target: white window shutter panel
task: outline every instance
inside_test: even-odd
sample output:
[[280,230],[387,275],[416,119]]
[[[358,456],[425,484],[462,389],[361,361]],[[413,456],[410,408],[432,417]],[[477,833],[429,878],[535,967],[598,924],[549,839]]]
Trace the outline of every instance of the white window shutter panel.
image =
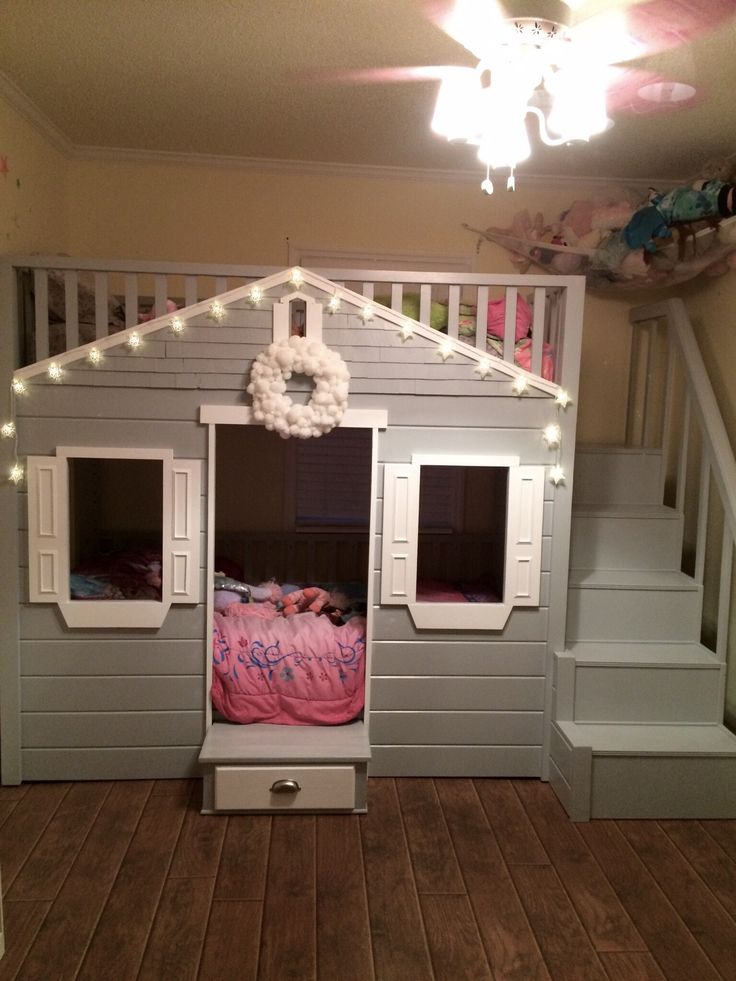
[[164,561],[167,598],[173,603],[200,603],[200,522],[202,461],[174,459],[164,475],[164,526],[166,530],[164,544]]
[[53,602],[69,600],[69,559],[68,532],[69,526],[66,460],[53,457],[28,457],[27,465],[28,479],[28,540],[29,562],[29,602]]
[[403,604],[416,602],[417,547],[419,492],[419,467],[408,464],[386,464],[384,470],[384,498],[381,575],[381,604]]
[[537,466],[510,467],[509,474],[507,528],[506,573],[504,601],[515,606],[535,606],[539,604],[541,564],[545,467]]

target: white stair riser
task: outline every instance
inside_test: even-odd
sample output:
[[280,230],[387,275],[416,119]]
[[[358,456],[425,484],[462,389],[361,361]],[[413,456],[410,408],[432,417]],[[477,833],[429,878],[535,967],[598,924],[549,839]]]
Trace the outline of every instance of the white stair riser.
[[590,811],[591,818],[646,819],[651,818],[670,819],[732,819],[736,817],[736,758],[712,756],[667,756],[603,755],[593,754]]
[[593,453],[583,451],[576,453],[575,470],[574,502],[578,504],[619,505],[626,503],[660,504],[660,457],[657,453],[643,454],[624,452]]
[[572,588],[568,592],[568,613],[567,630],[568,642],[606,640],[638,640],[695,642],[699,640],[700,609],[700,595],[698,591]]
[[709,668],[653,667],[577,665],[575,675],[574,722],[668,723],[718,723],[722,716],[722,693],[719,669]]
[[587,569],[652,569],[675,570],[680,568],[680,522],[669,518],[644,518],[580,515],[573,515],[570,568]]

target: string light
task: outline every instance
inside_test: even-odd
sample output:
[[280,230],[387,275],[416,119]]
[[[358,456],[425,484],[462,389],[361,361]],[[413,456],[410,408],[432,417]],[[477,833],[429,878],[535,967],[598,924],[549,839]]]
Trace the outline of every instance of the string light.
[[[248,301],[254,306],[258,306],[263,299],[263,292],[261,288],[257,287],[253,287],[248,296]],[[219,318],[212,313],[213,319],[216,319],[219,323],[224,317],[224,308],[216,300],[212,307],[213,312],[215,307],[219,307],[222,313]]]
[[9,479],[13,484],[17,484],[21,483],[24,477],[24,469],[17,461],[11,468],[9,474]]
[[549,448],[555,448],[560,445],[561,437],[561,430],[559,425],[555,423],[551,423],[544,428],[543,437]]
[[302,286],[304,282],[304,278],[301,270],[296,266],[292,271],[290,282],[297,287]]
[[16,427],[14,421],[9,421],[0,426],[0,436],[3,438],[14,438],[16,435]]
[[549,476],[552,483],[556,486],[565,480],[565,475],[561,465],[555,465],[549,469]]
[[138,332],[134,331],[130,335],[127,342],[128,347],[132,350],[137,350],[142,344],[142,338]]
[[169,328],[172,333],[177,336],[181,335],[183,333],[185,326],[184,320],[180,317],[174,316],[171,320],[169,324]]
[[341,303],[340,298],[337,293],[334,293],[330,299],[327,305],[327,309],[329,313],[334,314],[338,312],[341,307]]
[[454,349],[450,339],[445,339],[440,345],[437,352],[441,358],[445,361],[454,355]]
[[566,408],[569,403],[571,402],[571,398],[567,391],[560,389],[557,394],[555,400],[562,408]]
[[362,319],[364,323],[373,319],[374,317],[374,307],[370,304],[366,304],[362,309],[359,314]]
[[473,370],[479,375],[482,380],[492,374],[491,363],[487,358],[483,358]]
[[60,383],[63,375],[63,371],[60,365],[53,361],[48,367],[48,375],[51,380],[56,383]]
[[102,355],[99,349],[94,346],[89,352],[87,356],[89,362],[94,366],[99,365],[102,359]]
[[14,378],[11,384],[12,390],[15,395],[20,396],[26,394],[27,390],[26,386],[22,379]]
[[403,342],[413,338],[414,334],[412,325],[407,323],[402,326],[399,331],[400,336]]
[[515,395],[519,396],[523,395],[526,391],[528,386],[527,381],[524,377],[519,375],[520,376],[516,376],[512,385],[512,390]]

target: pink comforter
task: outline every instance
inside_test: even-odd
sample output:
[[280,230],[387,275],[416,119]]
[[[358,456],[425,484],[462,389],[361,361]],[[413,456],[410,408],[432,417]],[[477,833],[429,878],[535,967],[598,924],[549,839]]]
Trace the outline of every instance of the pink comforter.
[[239,611],[240,615],[214,614],[212,704],[226,719],[241,723],[261,722],[304,725],[344,723],[355,718],[363,706],[365,661],[365,618],[356,616],[343,625],[335,625],[325,616],[308,612],[289,617],[278,616],[267,603],[230,607],[230,612]]

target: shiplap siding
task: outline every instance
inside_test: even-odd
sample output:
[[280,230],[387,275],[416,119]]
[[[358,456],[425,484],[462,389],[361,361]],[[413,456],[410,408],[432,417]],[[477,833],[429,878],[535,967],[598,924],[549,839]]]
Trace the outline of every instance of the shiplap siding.
[[[20,493],[20,747],[23,780],[175,777],[195,774],[205,719],[205,670],[210,634],[204,602],[206,547],[201,548],[202,603],[171,608],[160,630],[69,629],[53,605],[27,603],[27,500]],[[567,492],[546,482],[540,607],[513,610],[503,631],[416,630],[406,607],[373,608],[372,684],[368,696],[373,759],[370,772],[377,775],[539,776],[541,772],[552,553],[557,530],[556,495]],[[165,329],[148,337],[135,353],[122,346],[108,351],[97,369],[82,361],[66,366],[63,385],[34,378],[29,396],[18,403],[19,452],[24,456],[53,454],[58,446],[169,447],[177,457],[207,461],[207,427],[199,423],[200,405],[247,405],[245,390],[251,360],[271,342],[271,311],[242,304],[229,308],[227,322],[218,326],[202,316],[190,322],[179,340]],[[517,455],[522,465],[548,466],[555,462],[540,433],[550,421],[566,425],[549,395],[533,389],[521,399],[510,392],[510,378],[498,370],[483,381],[474,370],[475,363],[456,355],[444,364],[434,345],[422,337],[403,342],[396,328],[347,313],[324,317],[323,342],[340,353],[350,369],[350,409],[387,409],[390,427],[378,435],[378,515],[372,575],[379,596],[383,465],[410,461],[414,452]],[[305,399],[310,383],[292,378],[288,393]],[[207,514],[206,483],[203,479],[202,516]]]

